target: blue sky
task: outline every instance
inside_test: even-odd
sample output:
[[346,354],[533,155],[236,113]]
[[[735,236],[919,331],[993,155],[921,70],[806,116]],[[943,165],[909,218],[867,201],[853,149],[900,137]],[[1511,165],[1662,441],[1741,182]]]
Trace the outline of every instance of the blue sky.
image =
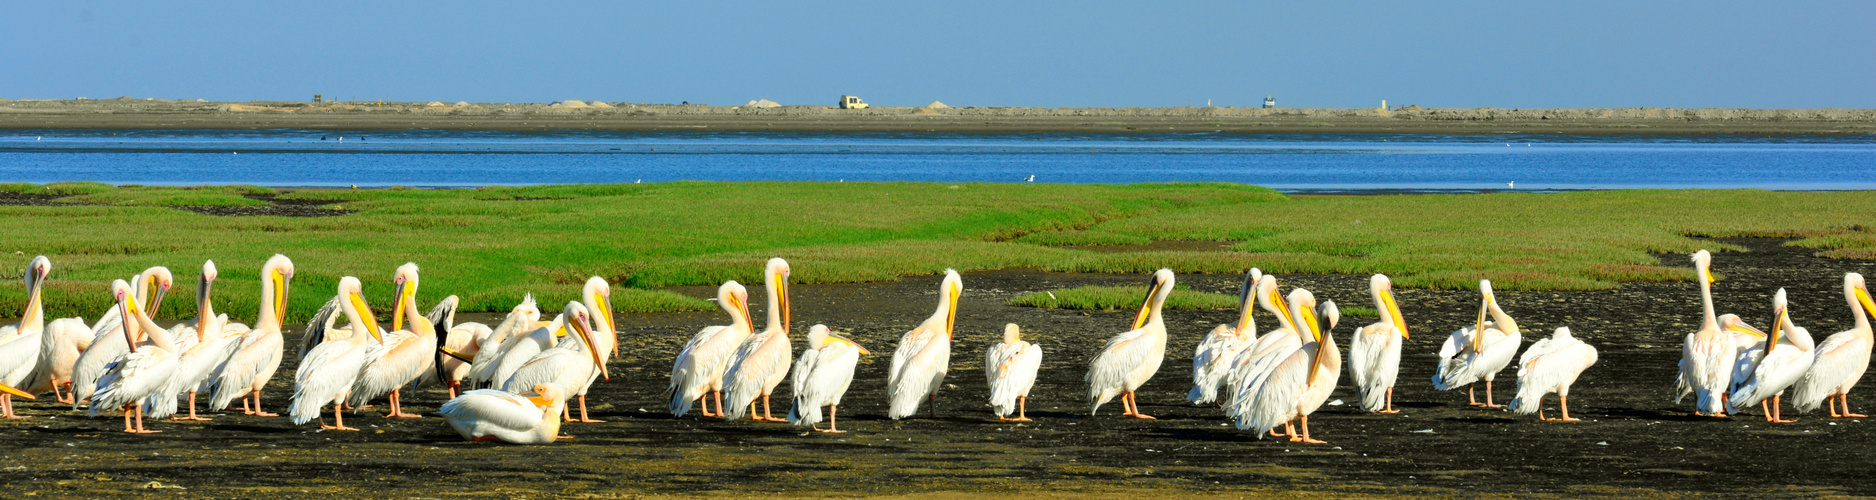
[[307,100],[314,92],[338,99],[513,101],[590,100],[734,104],[762,97],[788,104],[829,104],[845,92],[885,105],[1074,106],[1258,105],[1267,93],[1287,107],[1368,107],[1388,103],[1443,107],[1876,107],[1876,2],[1308,2],[1265,4],[1242,2],[598,2],[323,2],[285,5],[238,2],[111,3],[83,1],[13,3],[0,10],[0,98],[138,97]]

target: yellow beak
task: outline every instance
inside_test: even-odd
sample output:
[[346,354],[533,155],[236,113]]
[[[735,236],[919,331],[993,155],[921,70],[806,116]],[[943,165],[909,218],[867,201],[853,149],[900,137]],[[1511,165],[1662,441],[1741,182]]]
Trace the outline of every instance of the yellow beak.
[[1488,309],[1492,299],[1488,296],[1482,299],[1481,306],[1478,314],[1472,341],[1472,350],[1476,353],[1481,351],[1482,347],[1482,342]]
[[1869,314],[1876,315],[1876,303],[1873,303],[1870,293],[1865,287],[1857,287],[1854,292],[1858,301],[1865,309]]
[[363,297],[356,293],[352,293],[349,299],[353,304],[354,308],[358,311],[361,318],[365,324],[361,326],[381,343],[383,340],[383,334],[380,330],[381,326],[376,323],[374,314],[370,310]]
[[1398,329],[1403,340],[1408,339],[1409,337],[1407,326],[1401,314],[1400,309],[1392,293],[1391,289],[1382,291],[1382,299],[1386,309],[1385,313],[1389,315],[1392,323]]
[[1760,338],[1766,338],[1767,334],[1762,331],[1743,323],[1739,323],[1729,327],[1728,330],[1736,332],[1750,334]]
[[949,292],[949,309],[947,317],[946,327],[947,339],[954,338],[955,324],[955,318],[958,307],[957,301],[961,294],[961,285],[952,288]]
[[19,397],[30,400],[36,399],[36,397],[31,394],[4,384],[0,384],[0,393],[3,393]]
[[579,338],[585,346],[596,366],[601,370],[603,378],[609,382],[609,372],[604,361],[595,346],[593,339],[593,333],[586,321],[570,321],[573,325],[575,330],[579,333]]
[[1163,284],[1156,279],[1149,289],[1141,307],[1138,312],[1130,330],[1137,330],[1141,328],[1145,325],[1149,318],[1153,302]]

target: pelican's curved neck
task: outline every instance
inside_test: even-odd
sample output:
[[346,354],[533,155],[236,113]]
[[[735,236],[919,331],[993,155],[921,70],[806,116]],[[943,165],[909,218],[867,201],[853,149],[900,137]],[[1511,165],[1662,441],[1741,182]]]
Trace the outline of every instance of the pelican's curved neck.
[[[34,279],[31,285],[28,304],[23,313],[18,331],[23,334],[28,331],[42,331],[44,324],[44,314],[42,288],[42,280]],[[29,268],[28,273],[37,272]]]
[[177,352],[176,346],[168,331],[158,325],[141,309],[133,311],[134,320],[153,345],[171,352]]
[[777,275],[772,273],[765,281],[768,302],[767,307],[768,324],[767,329],[771,331],[784,331],[786,326],[783,317],[784,311],[787,307],[786,300],[786,284],[777,279]]
[[1490,314],[1494,319],[1497,329],[1508,335],[1515,335],[1520,333],[1519,329],[1515,321],[1510,317],[1499,307],[1495,299],[1488,301],[1488,309]]
[[1290,312],[1284,310],[1271,300],[1271,296],[1275,295],[1274,291],[1266,293],[1261,291],[1259,295],[1258,301],[1261,307],[1276,317],[1279,324],[1279,329],[1289,330],[1293,332],[1297,331],[1297,327],[1290,319]]
[[1703,309],[1703,330],[1718,330],[1719,326],[1712,296],[1710,278],[1710,271],[1704,262],[1697,265],[1698,271],[1697,280],[1701,289]]
[[1398,327],[1394,321],[1392,311],[1390,306],[1384,298],[1383,290],[1377,286],[1371,286],[1371,295],[1372,299],[1376,305],[1376,310],[1380,318],[1380,322],[1392,327]]
[[1846,282],[1845,287],[1845,295],[1853,314],[1854,322],[1854,330],[1863,332],[1867,335],[1871,333],[1872,327],[1867,314],[1859,300],[1856,293],[1858,288]]
[[263,271],[261,282],[261,299],[258,316],[255,325],[255,329],[267,329],[280,330],[283,324],[281,316],[282,311],[277,310],[276,305],[280,296],[284,291],[275,286],[275,282],[269,278],[274,271],[270,269]]

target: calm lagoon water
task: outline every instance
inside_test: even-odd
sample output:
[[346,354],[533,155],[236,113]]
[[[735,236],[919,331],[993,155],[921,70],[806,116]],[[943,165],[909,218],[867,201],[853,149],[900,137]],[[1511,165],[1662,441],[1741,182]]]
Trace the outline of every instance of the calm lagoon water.
[[1121,183],[1227,180],[1293,191],[1438,190],[1504,190],[1511,181],[1520,190],[1659,188],[1876,189],[1876,137],[1604,136],[1507,135],[1477,136],[1337,134],[1287,135],[1195,134],[1001,134],[981,135],[557,131],[553,132],[230,130],[0,130],[0,181],[49,182],[71,180],[176,185],[241,183],[275,186],[458,186],[694,180],[750,180],[1016,182]]

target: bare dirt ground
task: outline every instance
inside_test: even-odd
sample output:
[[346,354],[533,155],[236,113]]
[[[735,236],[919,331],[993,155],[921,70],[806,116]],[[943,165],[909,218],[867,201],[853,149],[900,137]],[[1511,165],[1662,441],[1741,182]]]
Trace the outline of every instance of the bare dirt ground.
[[[1698,327],[1699,296],[1693,283],[1630,284],[1614,290],[1589,292],[1501,292],[1501,305],[1524,326],[1527,344],[1565,324],[1602,353],[1572,390],[1576,423],[1545,423],[1503,412],[1465,407],[1465,394],[1430,389],[1435,353],[1447,334],[1473,319],[1476,293],[1401,289],[1398,296],[1413,334],[1403,361],[1394,415],[1359,414],[1346,378],[1332,398],[1351,403],[1323,408],[1312,420],[1315,435],[1330,445],[1304,446],[1255,436],[1227,425],[1217,409],[1186,406],[1192,348],[1213,325],[1231,320],[1232,311],[1170,311],[1168,359],[1139,397],[1152,422],[1119,417],[1115,404],[1090,417],[1083,399],[1085,363],[1108,336],[1125,329],[1131,313],[1040,310],[1003,305],[1013,294],[1088,284],[1142,284],[1145,277],[1004,270],[967,274],[951,368],[936,418],[885,419],[884,374],[899,335],[933,313],[937,277],[918,277],[887,283],[793,286],[796,330],[825,322],[870,347],[840,413],[844,435],[806,434],[791,426],[668,416],[663,392],[674,353],[695,330],[725,321],[712,313],[630,315],[619,318],[624,356],[611,362],[612,381],[596,385],[591,402],[600,424],[570,424],[562,430],[578,439],[545,447],[464,442],[438,418],[384,420],[374,408],[346,420],[363,432],[327,432],[283,420],[222,413],[209,423],[154,423],[161,435],[122,435],[115,413],[95,420],[44,400],[20,404],[28,420],[0,422],[0,484],[15,497],[146,496],[261,497],[528,497],[732,494],[790,496],[859,495],[970,496],[1015,490],[1043,497],[1149,495],[1294,496],[1704,496],[1805,497],[1876,494],[1876,483],[1863,475],[1876,456],[1876,423],[1810,414],[1791,425],[1767,425],[1755,412],[1725,420],[1694,417],[1670,397],[1682,336]],[[1795,320],[1819,338],[1848,328],[1850,317],[1840,290],[1844,271],[1876,272],[1876,262],[1819,259],[1773,240],[1728,240],[1752,251],[1716,254],[1718,308],[1766,325],[1773,291],[1789,287]],[[982,354],[1011,321],[1047,351],[1027,424],[995,423],[983,402]],[[1370,306],[1365,276],[1283,275],[1283,287],[1302,286],[1344,305]],[[1178,279],[1200,290],[1236,293],[1237,275],[1183,275]],[[285,409],[292,360],[266,393],[269,410]],[[420,412],[441,404],[441,391],[430,387],[406,398]],[[1500,374],[1497,399],[1507,402],[1515,389],[1514,369]],[[1373,319],[1349,318],[1332,334],[1345,349],[1350,330]],[[1851,402],[1862,411],[1876,410],[1876,395],[1865,388]],[[787,411],[787,384],[777,391],[777,414]],[[705,297],[713,291],[696,286],[679,291]],[[1690,267],[1684,255],[1662,261]]]
[[1876,109],[1599,108],[1587,109],[1422,109],[1417,106],[1387,112],[1376,108],[1337,109],[1196,107],[1118,108],[953,107],[939,109],[882,105],[862,110],[844,110],[822,105],[795,105],[770,108],[587,101],[549,103],[335,102],[217,102],[127,98],[64,100],[0,100],[0,128],[176,128],[385,130],[389,129],[719,131],[1020,133],[1037,132],[1118,133],[1204,133],[1557,134],[1656,134],[1851,135],[1876,133]]

